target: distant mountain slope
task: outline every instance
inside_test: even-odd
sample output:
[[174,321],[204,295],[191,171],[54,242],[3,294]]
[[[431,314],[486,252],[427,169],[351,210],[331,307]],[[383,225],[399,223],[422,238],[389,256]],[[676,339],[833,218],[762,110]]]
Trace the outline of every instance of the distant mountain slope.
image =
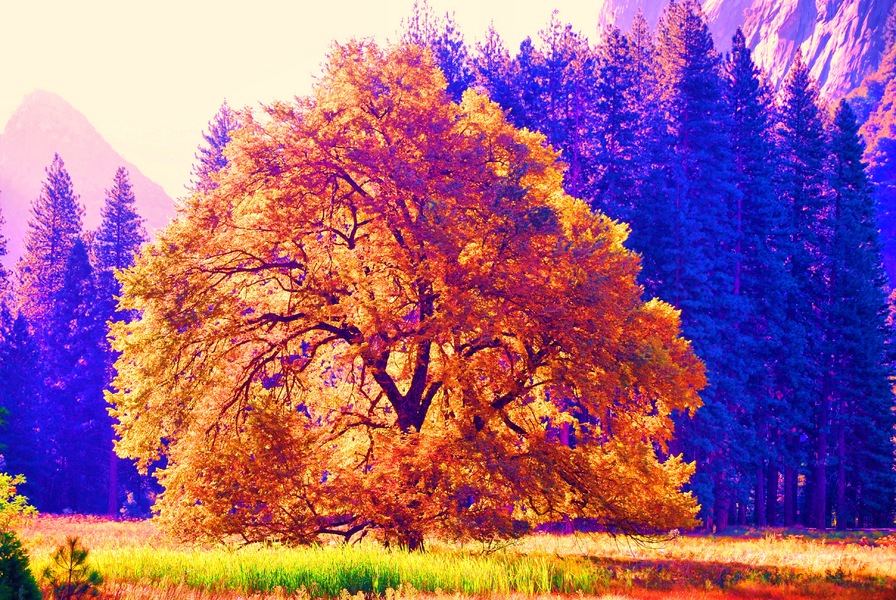
[[85,230],[96,229],[100,222],[100,209],[104,202],[105,190],[111,186],[116,169],[121,165],[128,169],[140,214],[146,219],[146,229],[150,232],[166,224],[174,213],[174,203],[161,187],[143,175],[137,167],[123,159],[100,135],[82,114],[57,95],[44,91],[37,91],[27,96],[9,121],[0,139],[0,203],[6,222],[2,232],[9,241],[9,255],[3,263],[11,267],[21,254],[32,201],[39,195],[45,176],[45,169],[52,161],[55,152],[61,156],[72,178],[74,188],[86,210],[84,221]]
[[[771,82],[776,86],[784,79],[797,49],[801,49],[824,95],[830,98],[842,97],[858,85],[866,75],[874,71],[880,62],[884,48],[883,30],[889,10],[896,0],[702,0],[717,48],[727,52],[736,28],[741,26],[757,63],[769,76]],[[652,25],[656,25],[665,2],[654,0],[598,0],[601,22],[612,22],[614,18],[620,27],[627,29],[639,8]]]

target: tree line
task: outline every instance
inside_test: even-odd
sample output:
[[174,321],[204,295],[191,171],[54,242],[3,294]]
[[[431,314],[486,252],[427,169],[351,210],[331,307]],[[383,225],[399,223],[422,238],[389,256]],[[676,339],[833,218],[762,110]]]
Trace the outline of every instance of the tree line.
[[[114,362],[117,356],[108,343],[108,322],[133,318],[133,312],[118,310],[117,301],[121,288],[114,273],[132,265],[136,251],[147,239],[127,170],[119,167],[106,191],[99,229],[85,232],[82,225],[84,210],[62,158],[57,154],[47,169],[40,194],[32,204],[24,253],[10,274],[0,266],[0,409],[4,422],[0,429],[0,471],[25,474],[28,482],[21,488],[41,511],[146,516],[158,487],[151,478],[139,475],[133,465],[113,453],[113,422],[104,395],[114,376]],[[230,132],[236,128],[236,115],[225,103],[210,124],[196,158],[193,187],[209,186],[209,174],[220,167]],[[6,254],[6,239],[0,234],[0,257]]]
[[683,331],[707,366],[709,386],[700,394],[705,404],[693,418],[679,415],[673,449],[698,465],[690,486],[700,501],[704,523],[722,528],[730,524],[833,526],[892,526],[894,509],[892,354],[886,279],[882,266],[875,189],[868,176],[857,119],[848,102],[826,106],[799,53],[779,91],[768,88],[739,29],[724,55],[716,48],[698,1],[672,0],[654,32],[640,14],[627,32],[609,25],[594,44],[554,16],[535,42],[527,38],[513,56],[493,29],[470,49],[450,16],[437,19],[424,2],[405,23],[404,40],[429,46],[448,80],[449,91],[458,99],[466,88],[485,89],[516,125],[544,133],[566,163],[565,189],[596,209],[631,225],[630,246],[642,255],[644,293],[662,298],[682,310]]
[[47,168],[40,195],[32,204],[23,257],[17,263],[11,277],[4,272],[2,312],[0,316],[0,401],[7,412],[7,424],[0,437],[4,445],[5,470],[27,474],[27,493],[40,509],[52,512],[117,513],[119,506],[119,460],[112,452],[112,424],[102,393],[111,380],[114,356],[106,339],[107,321],[125,316],[117,313],[114,299],[120,290],[113,271],[130,266],[135,250],[145,239],[142,223],[134,208],[135,200],[126,168],[119,168],[106,194],[100,227],[94,232],[82,231],[83,209],[61,157],[57,154]]

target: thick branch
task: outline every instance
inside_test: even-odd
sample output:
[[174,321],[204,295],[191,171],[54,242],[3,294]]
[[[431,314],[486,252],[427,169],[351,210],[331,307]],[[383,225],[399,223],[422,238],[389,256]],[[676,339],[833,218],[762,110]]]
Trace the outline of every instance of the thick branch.
[[418,429],[421,427],[427,413],[436,394],[442,387],[442,382],[434,382],[424,396],[421,403],[420,414],[422,415]]

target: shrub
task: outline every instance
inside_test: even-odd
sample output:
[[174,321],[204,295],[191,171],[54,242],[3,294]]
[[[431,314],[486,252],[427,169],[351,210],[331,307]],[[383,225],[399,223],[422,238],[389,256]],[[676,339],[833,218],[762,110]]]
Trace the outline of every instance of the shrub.
[[17,494],[17,486],[25,483],[25,478],[21,475],[12,476],[5,473],[0,472],[0,532],[4,532],[11,531],[18,522],[18,520],[24,516],[36,515],[36,511],[33,507],[29,505],[26,497]]
[[10,532],[0,532],[0,600],[41,600],[42,596],[30,570],[28,557],[16,535]]

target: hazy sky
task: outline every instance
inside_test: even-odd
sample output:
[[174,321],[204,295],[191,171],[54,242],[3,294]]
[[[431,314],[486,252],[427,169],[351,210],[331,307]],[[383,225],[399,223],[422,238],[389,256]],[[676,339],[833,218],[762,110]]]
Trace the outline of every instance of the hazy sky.
[[[56,93],[82,112],[117,151],[164,187],[172,197],[182,197],[202,131],[225,98],[235,108],[308,94],[332,40],[343,41],[356,37],[396,40],[402,19],[410,14],[414,0],[250,0],[246,2],[173,0],[4,0],[0,18],[0,125],[4,125],[26,94],[38,88]],[[491,21],[512,52],[527,35],[535,37],[557,7],[561,17],[591,38],[596,30],[598,0],[513,1],[429,0],[437,15],[452,11],[470,46],[481,37]]]

